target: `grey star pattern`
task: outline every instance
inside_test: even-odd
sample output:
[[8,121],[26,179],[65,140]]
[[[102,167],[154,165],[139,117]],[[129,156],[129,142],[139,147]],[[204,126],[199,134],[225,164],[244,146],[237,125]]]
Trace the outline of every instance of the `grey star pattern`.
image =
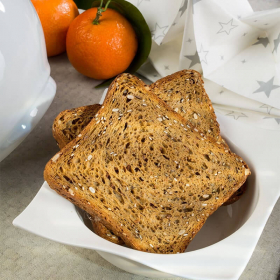
[[224,60],[224,56],[221,56],[221,60]]
[[200,59],[197,50],[194,55],[186,56],[185,57],[189,59],[190,61],[191,59],[191,63],[189,67],[190,68],[198,63],[200,63]]
[[182,17],[182,16],[185,12],[188,6],[188,0],[184,0],[184,2],[182,6],[179,10],[180,13],[181,11],[180,17]]
[[166,34],[166,30],[168,27],[169,26],[160,27],[158,24],[158,23],[155,24],[155,28],[152,32],[151,30],[152,38],[155,40],[161,37],[164,37]]
[[266,104],[262,104],[264,105],[260,106],[260,108],[264,108],[267,109],[267,113],[270,114],[271,111],[274,107],[271,106]]
[[226,33],[228,35],[230,34],[231,30],[237,27],[238,27],[238,25],[234,25],[233,23],[233,19],[232,18],[229,22],[225,23],[219,22],[219,23],[221,27],[221,28],[217,33],[217,34],[220,33]]
[[265,119],[275,119],[275,120],[279,126],[280,122],[280,118],[266,117],[262,118]]
[[276,85],[273,85],[273,83],[274,77],[272,77],[269,81],[265,82],[261,81],[257,81],[260,87],[255,91],[252,93],[264,92],[269,99],[271,92],[271,91],[275,89],[280,88],[280,86]]
[[165,66],[164,65],[165,70],[169,70],[169,65]]
[[153,77],[158,77],[158,75],[156,74],[154,74]]
[[240,62],[244,63],[243,64],[247,62],[244,58],[244,60]]
[[221,85],[221,91],[218,93],[220,94],[224,93],[224,89],[223,91],[224,87],[225,86]]
[[244,33],[243,36],[246,36],[247,34],[248,33]]
[[275,51],[277,54],[277,49],[280,43],[280,34],[279,32],[278,38],[274,40],[274,46],[273,53]]
[[259,37],[258,36],[258,41],[254,44],[252,45],[256,45],[261,44],[266,48],[269,42],[268,38],[266,37],[263,38]]
[[189,38],[186,42],[191,43],[193,41]]
[[171,25],[174,26],[178,23],[175,22]]
[[236,17],[239,19],[241,19],[241,16],[239,15]]
[[144,1],[149,1],[150,3],[150,0],[138,0],[137,2],[137,6],[141,6],[139,5]]
[[237,120],[242,117],[249,117],[247,116],[243,113],[239,112],[232,111],[229,113],[225,115],[230,116],[231,116],[236,120]]
[[206,65],[207,63],[207,59],[206,58],[209,51],[206,51],[204,50],[202,45],[201,44],[201,48],[198,54],[199,54],[200,60],[200,61],[205,63]]

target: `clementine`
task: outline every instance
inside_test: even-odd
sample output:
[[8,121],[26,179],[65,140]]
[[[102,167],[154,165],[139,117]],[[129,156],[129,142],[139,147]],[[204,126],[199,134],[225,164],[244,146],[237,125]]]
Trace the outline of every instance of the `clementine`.
[[66,50],[66,35],[70,24],[79,13],[78,9],[75,3],[71,0],[31,0],[36,10],[41,22],[43,29],[44,33],[47,52],[48,57],[58,55]]
[[131,63],[137,51],[138,44],[136,34],[132,26],[126,18],[116,11],[112,9],[108,9],[102,13],[98,22],[94,21],[96,19],[98,8],[91,8],[78,16],[70,25],[67,35],[66,44],[67,55],[71,63],[77,71],[89,77],[96,79],[106,79],[111,78],[125,71]]

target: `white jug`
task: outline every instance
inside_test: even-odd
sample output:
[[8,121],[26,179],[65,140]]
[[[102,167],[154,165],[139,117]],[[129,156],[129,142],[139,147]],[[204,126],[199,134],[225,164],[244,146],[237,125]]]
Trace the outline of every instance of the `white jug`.
[[48,63],[47,58],[44,36],[40,21],[32,4],[29,0],[0,0],[0,161],[4,159],[8,154],[16,148],[36,125],[49,107],[55,95],[56,89],[56,85],[54,81],[50,76],[50,67]]

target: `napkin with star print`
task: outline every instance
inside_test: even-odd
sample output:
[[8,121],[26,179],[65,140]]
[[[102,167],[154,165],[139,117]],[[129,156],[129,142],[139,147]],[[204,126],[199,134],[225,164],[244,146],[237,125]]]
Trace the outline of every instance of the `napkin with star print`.
[[153,37],[153,45],[148,62],[139,69],[139,73],[153,81],[182,69],[193,69],[203,73],[206,90],[213,103],[215,111],[234,119],[240,121],[270,129],[280,129],[280,9],[257,12],[253,11],[247,0],[176,0],[172,1],[166,0],[129,0],[141,11],[149,26]]

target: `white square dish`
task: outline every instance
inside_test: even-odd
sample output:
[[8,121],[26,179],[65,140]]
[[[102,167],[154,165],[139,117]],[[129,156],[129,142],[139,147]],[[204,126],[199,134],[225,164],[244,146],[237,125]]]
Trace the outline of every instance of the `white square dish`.
[[221,207],[211,216],[192,242],[185,253],[172,255],[155,254],[142,252],[114,244],[97,236],[86,226],[76,210],[75,206],[51,190],[45,181],[38,193],[29,205],[13,222],[15,226],[49,239],[66,244],[96,250],[100,255],[113,264],[129,272],[150,277],[159,277],[178,276],[190,279],[238,279],[248,262],[271,212],[280,195],[280,131],[266,130],[246,125],[232,119],[218,114],[218,120],[221,126],[221,131],[232,150],[244,158],[253,173],[248,179],[248,190],[240,200],[232,205]]

